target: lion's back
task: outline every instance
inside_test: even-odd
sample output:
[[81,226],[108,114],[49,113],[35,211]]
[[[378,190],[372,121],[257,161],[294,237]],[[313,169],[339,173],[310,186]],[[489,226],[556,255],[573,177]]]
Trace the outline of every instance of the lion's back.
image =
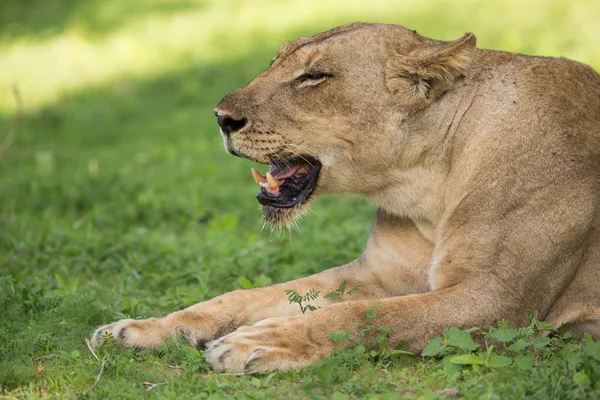
[[564,58],[540,57],[495,51],[480,50],[474,64],[475,74],[473,80],[483,82],[479,89],[488,104],[486,112],[492,118],[497,117],[498,124],[502,125],[506,131],[511,131],[537,141],[544,138],[558,140],[565,146],[584,151],[600,158],[600,75],[588,65]]

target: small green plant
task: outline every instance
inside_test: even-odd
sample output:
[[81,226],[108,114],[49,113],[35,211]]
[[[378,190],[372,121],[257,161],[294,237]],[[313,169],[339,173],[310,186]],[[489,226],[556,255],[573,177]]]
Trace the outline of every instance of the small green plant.
[[253,282],[243,276],[238,278],[238,283],[246,289],[258,288],[270,285],[272,284],[272,280],[267,276],[263,274],[262,274],[256,278]]
[[290,304],[295,303],[299,306],[303,315],[307,310],[314,311],[320,308],[309,304],[305,304],[303,303],[317,299],[319,296],[320,291],[314,288],[313,288],[303,296],[295,289],[289,289],[284,292],[288,295],[288,299]]
[[[307,310],[312,311],[320,309],[320,307],[311,305],[310,303],[306,304],[308,301],[312,301],[318,299],[321,292],[315,288],[313,288],[303,296],[295,289],[287,289],[285,292],[288,297],[289,304],[296,303],[300,308],[303,315]],[[342,301],[345,294],[350,295],[360,288],[363,285],[359,285],[346,292],[346,289],[348,281],[344,279],[338,288],[331,292],[325,294],[324,299]]]
[[[379,312],[384,304],[380,302],[368,308],[365,312],[365,320],[361,323],[354,323],[349,331],[335,331],[330,333],[329,336],[337,345],[338,349],[353,347],[360,349],[364,352],[366,351],[365,345],[372,349],[364,354],[366,354],[375,360],[383,360],[388,359],[394,356],[404,355],[413,355],[415,354],[399,348],[393,349],[388,349],[387,341],[391,332],[391,327],[388,325],[378,327],[374,324]],[[405,347],[403,343],[397,347]]]
[[[346,385],[351,386],[357,384],[358,376],[364,372],[365,366],[374,371],[383,371],[397,358],[403,356],[411,356],[415,354],[401,348],[389,349],[387,345],[387,341],[392,328],[388,326],[377,327],[376,320],[383,303],[379,302],[365,310],[364,320],[358,323],[354,323],[349,330],[343,330],[331,332],[328,337],[336,344],[336,350],[331,356],[320,362],[313,364],[309,368],[318,378],[317,385],[306,385],[304,389],[309,397],[315,397],[318,389],[331,394],[330,398],[349,398],[340,392],[334,390],[335,386]],[[397,398],[397,394],[390,394],[389,398]],[[379,398],[388,398],[383,395]],[[358,370],[362,371],[355,374]]]
[[[500,321],[497,327],[490,326],[480,329],[476,328],[465,330],[454,328],[446,329],[442,336],[433,339],[422,351],[422,357],[441,357],[447,374],[463,374],[462,368],[468,366],[476,374],[483,374],[487,371],[509,367],[526,372],[545,362],[556,362],[556,355],[563,353],[570,354],[563,367],[566,373],[570,374],[573,383],[583,389],[600,389],[600,342],[594,342],[590,335],[586,334],[583,350],[580,354],[573,354],[574,344],[570,333],[560,334],[550,324],[537,320],[537,312],[530,312],[530,323],[522,328],[509,328],[507,321]],[[475,342],[470,334],[477,332],[484,340],[485,346]]]
[[343,301],[344,294],[351,295],[361,287],[364,285],[358,285],[346,292],[346,288],[348,283],[348,279],[344,279],[338,288],[331,292],[327,293],[324,297],[327,299],[334,301]]
[[583,389],[593,388],[597,390],[600,389],[600,341],[594,341],[592,337],[585,332],[584,337],[585,343],[582,357],[572,357],[569,361],[569,365],[573,367],[571,371],[575,371],[572,376],[573,382]]
[[449,328],[444,330],[443,336],[437,337],[432,340],[426,345],[421,354],[425,357],[433,357],[449,355],[463,354],[467,354],[478,349],[481,346],[475,342],[470,334],[480,329],[476,328],[472,328],[467,330],[461,330],[457,328]]

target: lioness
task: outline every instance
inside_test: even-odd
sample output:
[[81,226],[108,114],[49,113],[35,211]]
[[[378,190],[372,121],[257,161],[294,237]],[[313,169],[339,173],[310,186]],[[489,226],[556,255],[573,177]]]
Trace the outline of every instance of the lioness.
[[[389,346],[405,341],[416,352],[446,327],[472,328],[505,319],[515,326],[524,324],[528,310],[537,309],[542,320],[580,336],[585,331],[600,339],[600,76],[588,66],[572,61],[476,49],[476,37],[470,33],[452,42],[433,41],[399,26],[357,23],[284,44],[271,66],[247,85],[224,96],[215,111],[228,153],[271,166],[266,175],[252,171],[261,189],[257,197],[267,222],[277,225],[292,223],[318,195],[328,193],[360,193],[378,204],[378,212],[363,255],[351,263],[301,279],[264,288],[235,291],[160,318],[141,320],[122,320],[97,330],[93,338],[97,345],[108,332],[125,345],[142,348],[158,345],[169,334],[180,334],[196,346],[207,346],[206,359],[216,371],[252,372],[296,368],[323,358],[335,350],[329,332],[349,329],[352,323],[364,321],[366,309],[379,305],[376,324],[391,327]],[[348,287],[360,287],[347,302],[319,298],[321,310],[301,314],[296,304],[290,304],[283,290],[293,288],[304,294],[313,287],[324,293],[334,290],[346,279]]]

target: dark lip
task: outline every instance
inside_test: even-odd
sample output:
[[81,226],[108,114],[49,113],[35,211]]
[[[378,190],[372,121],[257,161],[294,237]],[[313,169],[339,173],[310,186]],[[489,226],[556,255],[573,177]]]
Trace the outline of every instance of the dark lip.
[[307,162],[313,166],[306,174],[298,178],[287,178],[283,184],[279,188],[280,195],[274,195],[263,189],[258,193],[256,197],[259,203],[264,206],[269,206],[277,208],[291,208],[306,201],[310,196],[314,190],[318,182],[319,175],[322,165],[318,160],[311,158],[305,158],[303,157],[297,160]]

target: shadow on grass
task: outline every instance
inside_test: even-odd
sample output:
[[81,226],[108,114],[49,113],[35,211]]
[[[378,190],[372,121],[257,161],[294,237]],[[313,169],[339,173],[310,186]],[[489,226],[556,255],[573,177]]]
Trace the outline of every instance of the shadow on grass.
[[[59,213],[73,211],[84,213],[122,189],[133,198],[148,186],[132,184],[116,191],[109,187],[120,181],[119,176],[132,181],[152,180],[153,184],[171,186],[172,184],[223,178],[226,173],[216,165],[244,164],[244,169],[251,165],[246,161],[233,159],[224,152],[213,109],[223,95],[247,82],[267,65],[274,49],[259,49],[248,58],[215,65],[203,64],[183,67],[178,70],[151,77],[126,77],[112,83],[88,88],[66,96],[56,103],[18,117],[18,128],[14,141],[0,160],[0,180],[5,190],[0,190],[0,202],[7,213],[10,204],[18,204],[17,209],[28,210],[35,213],[53,209]],[[0,115],[0,140],[14,128],[16,115]],[[73,187],[82,183],[85,191]],[[26,94],[22,94],[23,102],[27,102]]]

